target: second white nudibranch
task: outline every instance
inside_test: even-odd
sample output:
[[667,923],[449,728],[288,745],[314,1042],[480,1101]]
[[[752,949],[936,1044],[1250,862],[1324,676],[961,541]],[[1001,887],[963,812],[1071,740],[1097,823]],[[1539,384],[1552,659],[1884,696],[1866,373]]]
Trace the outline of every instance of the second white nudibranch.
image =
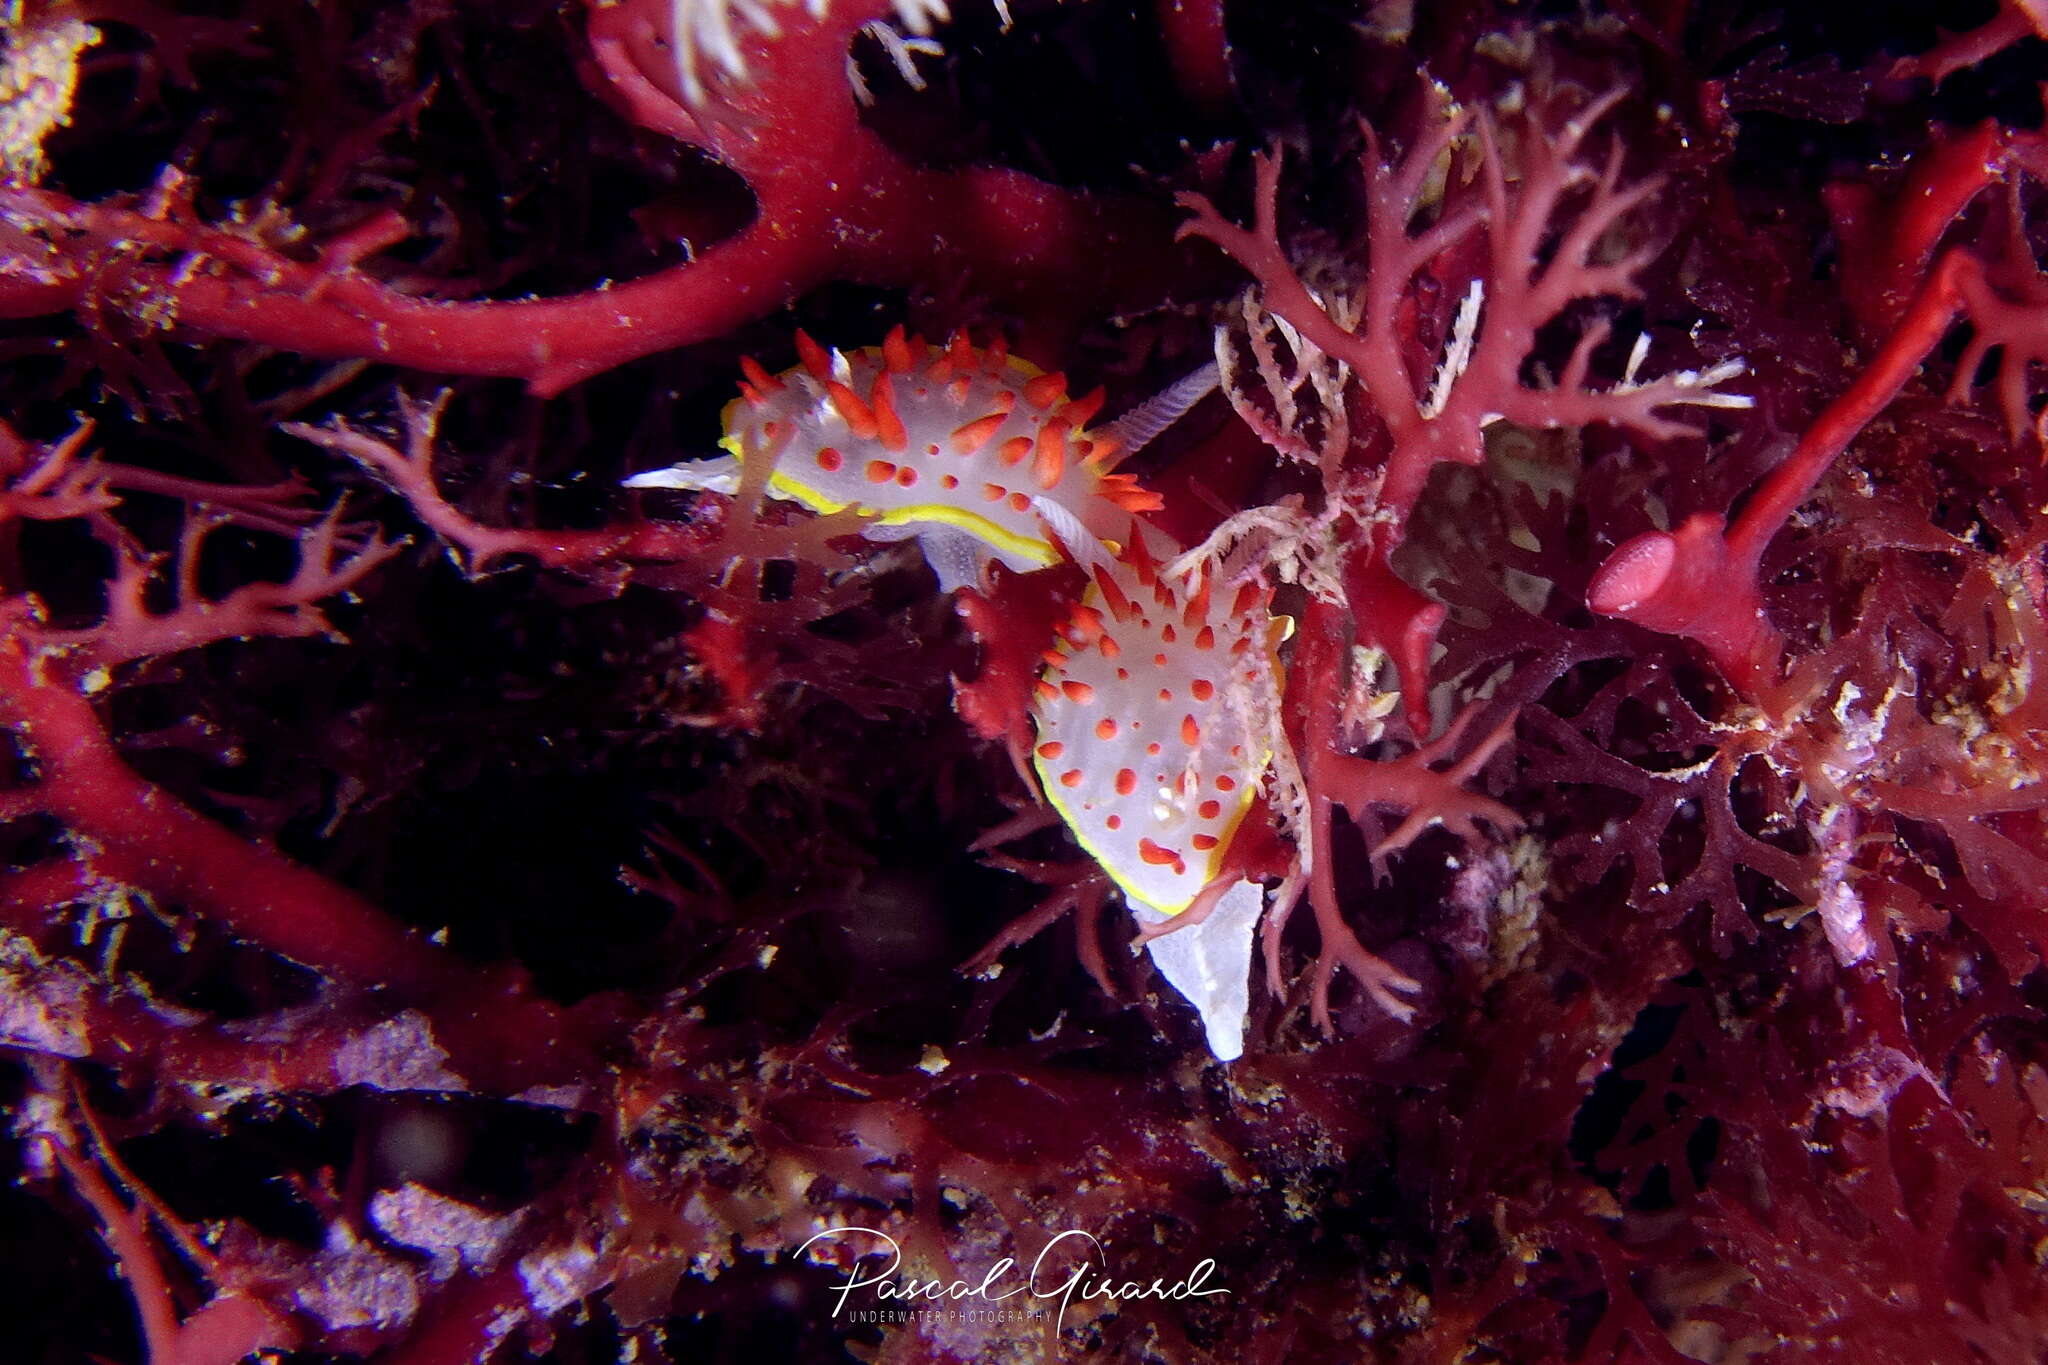
[[1286,622],[1267,615],[1265,587],[1249,583],[1225,602],[1212,602],[1208,568],[1185,581],[1163,576],[1142,528],[1133,522],[1113,553],[1080,546],[1093,582],[1046,656],[1033,710],[1037,733],[1036,766],[1045,792],[1085,848],[1133,901],[1169,915],[1184,911],[1220,872],[1233,838],[1256,797],[1271,755],[1263,733],[1245,714],[1244,699],[1276,693],[1272,677]]

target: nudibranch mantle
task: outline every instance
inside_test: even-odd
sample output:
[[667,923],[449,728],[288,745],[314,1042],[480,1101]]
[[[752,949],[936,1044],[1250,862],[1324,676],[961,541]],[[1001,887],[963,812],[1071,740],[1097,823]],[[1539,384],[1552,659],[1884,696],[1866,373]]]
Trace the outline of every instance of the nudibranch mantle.
[[1092,582],[1048,651],[1032,705],[1037,737],[1034,761],[1043,789],[1074,835],[1133,902],[1169,916],[1180,913],[1220,874],[1235,833],[1255,801],[1272,755],[1265,730],[1246,715],[1249,699],[1277,695],[1277,650],[1289,623],[1268,613],[1266,588],[1246,583],[1223,601],[1212,601],[1212,569],[1205,565],[1184,581],[1165,574],[1147,541],[1158,537],[1133,521],[1115,549],[1078,547]]
[[1020,572],[1046,567],[1059,557],[1033,503],[1042,498],[1064,509],[1093,534],[1106,534],[1111,521],[1160,506],[1132,477],[1108,471],[1119,450],[1114,437],[1087,429],[1102,405],[1101,391],[1070,398],[1065,377],[1009,355],[1001,342],[979,349],[958,334],[943,348],[906,334],[899,326],[878,346],[829,351],[800,331],[796,337],[802,363],[776,376],[746,359],[740,397],[726,408],[722,444],[731,458],[696,461],[636,476],[627,485],[732,491],[745,461],[773,459],[770,493],[824,514],[852,507],[874,515],[867,534],[874,539],[920,538],[945,590],[972,583],[989,556]]

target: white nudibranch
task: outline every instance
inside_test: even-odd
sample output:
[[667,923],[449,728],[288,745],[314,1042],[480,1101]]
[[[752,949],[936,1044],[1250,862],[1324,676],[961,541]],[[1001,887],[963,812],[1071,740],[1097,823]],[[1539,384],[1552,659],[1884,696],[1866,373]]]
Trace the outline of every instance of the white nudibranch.
[[769,492],[824,514],[852,507],[871,514],[870,539],[919,538],[945,590],[972,584],[991,557],[1023,572],[1053,564],[1059,555],[1033,504],[1041,498],[1064,509],[1093,535],[1107,534],[1110,521],[1161,505],[1129,475],[1108,472],[1120,450],[1113,438],[1087,429],[1103,403],[1101,391],[1070,398],[1065,378],[1008,355],[1001,342],[983,350],[958,335],[943,349],[896,328],[879,347],[828,351],[800,331],[796,338],[802,364],[776,376],[747,359],[741,397],[727,407],[722,445],[731,455],[641,474],[626,481],[627,486],[733,491],[744,462],[773,460]]
[[1265,904],[1262,884],[1242,878],[1229,856],[1274,759],[1275,727],[1257,709],[1279,695],[1278,649],[1292,623],[1268,612],[1270,594],[1262,582],[1246,581],[1225,604],[1213,599],[1215,564],[1207,560],[1184,576],[1161,569],[1166,539],[1133,519],[1120,545],[1090,541],[1056,509],[1046,508],[1045,522],[1088,571],[1092,584],[1061,627],[1034,692],[1035,765],[1043,790],[1077,840],[1124,893],[1135,917],[1155,929],[1183,915],[1189,920],[1147,939],[1146,948],[1166,980],[1198,1010],[1211,1051],[1224,1062],[1241,1056],[1248,1014],[1252,932]]

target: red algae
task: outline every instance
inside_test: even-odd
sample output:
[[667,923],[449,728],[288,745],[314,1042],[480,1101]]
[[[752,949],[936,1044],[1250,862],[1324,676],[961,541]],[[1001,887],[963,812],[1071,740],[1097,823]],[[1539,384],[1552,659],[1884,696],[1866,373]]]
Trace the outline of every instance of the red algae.
[[27,0],[0,30],[0,885],[0,1080],[10,1360],[185,1365],[254,1360],[1354,1361],[2033,1361],[2048,1330],[2048,699],[2048,176],[2041,7],[1997,0],[1934,23],[1907,8],[1656,3],[1517,5],[635,0],[484,5]]

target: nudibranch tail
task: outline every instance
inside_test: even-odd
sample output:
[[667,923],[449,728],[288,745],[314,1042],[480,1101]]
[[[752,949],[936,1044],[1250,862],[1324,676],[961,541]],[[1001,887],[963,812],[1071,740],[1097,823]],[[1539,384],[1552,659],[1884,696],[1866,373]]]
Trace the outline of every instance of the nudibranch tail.
[[1163,975],[1198,1011],[1211,1052],[1224,1063],[1242,1056],[1250,1002],[1249,984],[1253,930],[1265,906],[1264,886],[1253,880],[1237,880],[1222,889],[1206,916],[1196,923],[1176,923],[1147,908],[1134,906],[1134,915],[1149,929],[1165,923],[1175,923],[1170,931],[1147,937],[1145,947]]

